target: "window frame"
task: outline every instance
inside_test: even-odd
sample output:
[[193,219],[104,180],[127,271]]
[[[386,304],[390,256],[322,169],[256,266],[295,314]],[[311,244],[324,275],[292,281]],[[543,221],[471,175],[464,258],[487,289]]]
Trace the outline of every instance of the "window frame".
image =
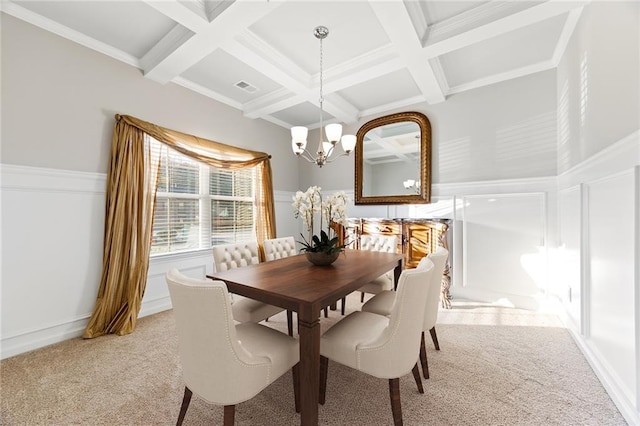
[[[153,252],[155,247],[152,239],[149,257],[153,259],[165,257],[177,256],[210,251],[213,246],[212,241],[214,234],[212,215],[212,202],[217,201],[228,201],[251,202],[252,210],[251,239],[256,239],[257,229],[257,205],[256,200],[257,170],[256,166],[251,168],[250,196],[241,196],[210,194],[210,176],[214,170],[221,170],[232,173],[241,172],[246,172],[246,169],[233,170],[214,167],[185,155],[151,137],[152,142],[152,149],[158,149],[167,153],[161,157],[168,160],[169,154],[181,156],[188,161],[198,166],[198,193],[191,193],[164,191],[159,190],[159,184],[155,196],[154,223],[152,229],[152,234],[155,229],[157,216],[157,206],[158,200],[169,200],[174,199],[197,200],[198,204],[197,225],[199,229],[197,241],[198,247],[158,252]],[[160,166],[161,170],[158,175],[160,179],[163,167],[170,168],[161,159]],[[245,240],[238,240],[234,238],[236,242]],[[167,190],[169,185],[167,181]]]

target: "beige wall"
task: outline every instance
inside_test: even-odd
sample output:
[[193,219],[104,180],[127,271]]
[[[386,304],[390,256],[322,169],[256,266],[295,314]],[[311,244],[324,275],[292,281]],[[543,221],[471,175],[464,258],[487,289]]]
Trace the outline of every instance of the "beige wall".
[[271,153],[274,173],[274,187],[278,190],[297,190],[297,163],[290,153],[290,136],[288,130],[264,121],[244,118],[241,112],[171,83],[162,85],[144,78],[139,70],[2,13],[2,138],[1,157],[3,163],[65,170],[106,173],[114,114],[128,114],[160,125],[228,144]]
[[[427,115],[432,125],[432,183],[445,183],[554,176],[556,172],[556,82],[554,69],[450,96],[444,103],[429,105],[423,103],[403,108],[399,111],[420,111]],[[321,169],[305,163],[300,169],[302,188],[317,184],[328,189],[354,189],[354,162],[353,155],[349,158],[341,158]],[[346,126],[346,132],[356,133],[360,125],[378,116],[362,117],[359,123]],[[317,140],[317,132],[313,132],[309,140]]]

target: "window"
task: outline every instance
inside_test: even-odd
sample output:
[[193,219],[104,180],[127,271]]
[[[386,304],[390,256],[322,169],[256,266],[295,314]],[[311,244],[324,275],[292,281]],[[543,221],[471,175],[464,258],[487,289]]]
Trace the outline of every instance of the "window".
[[233,171],[215,168],[192,159],[154,140],[151,148],[160,150],[160,169],[153,229],[152,255],[173,253],[192,250],[206,249],[216,245],[256,239],[254,220],[255,216],[254,190],[256,179],[255,167]]

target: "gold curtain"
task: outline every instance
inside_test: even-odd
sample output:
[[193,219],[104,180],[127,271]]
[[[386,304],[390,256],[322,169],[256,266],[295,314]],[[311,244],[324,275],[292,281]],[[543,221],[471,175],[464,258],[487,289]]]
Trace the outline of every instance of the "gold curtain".
[[257,215],[257,238],[260,245],[265,238],[272,238],[276,235],[270,155],[260,152],[247,150],[219,143],[158,126],[127,115],[117,115],[112,139],[111,158],[107,181],[103,263],[101,279],[95,308],[83,335],[85,339],[112,333],[124,335],[132,332],[135,326],[146,284],[152,235],[156,191],[158,182],[159,156],[151,150],[146,134],[188,156],[215,167],[235,170],[248,167],[257,167],[257,189],[256,193]]

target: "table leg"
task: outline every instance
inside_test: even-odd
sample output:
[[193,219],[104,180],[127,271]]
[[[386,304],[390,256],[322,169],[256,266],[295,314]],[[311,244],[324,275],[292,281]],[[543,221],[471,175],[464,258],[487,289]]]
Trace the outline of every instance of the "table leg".
[[299,327],[300,357],[300,382],[301,426],[318,426],[319,381],[320,355],[320,325],[318,315],[314,320],[310,322],[298,317]]
[[402,270],[402,261],[399,261],[397,266],[394,269],[394,290],[396,290],[398,285],[398,283]]

